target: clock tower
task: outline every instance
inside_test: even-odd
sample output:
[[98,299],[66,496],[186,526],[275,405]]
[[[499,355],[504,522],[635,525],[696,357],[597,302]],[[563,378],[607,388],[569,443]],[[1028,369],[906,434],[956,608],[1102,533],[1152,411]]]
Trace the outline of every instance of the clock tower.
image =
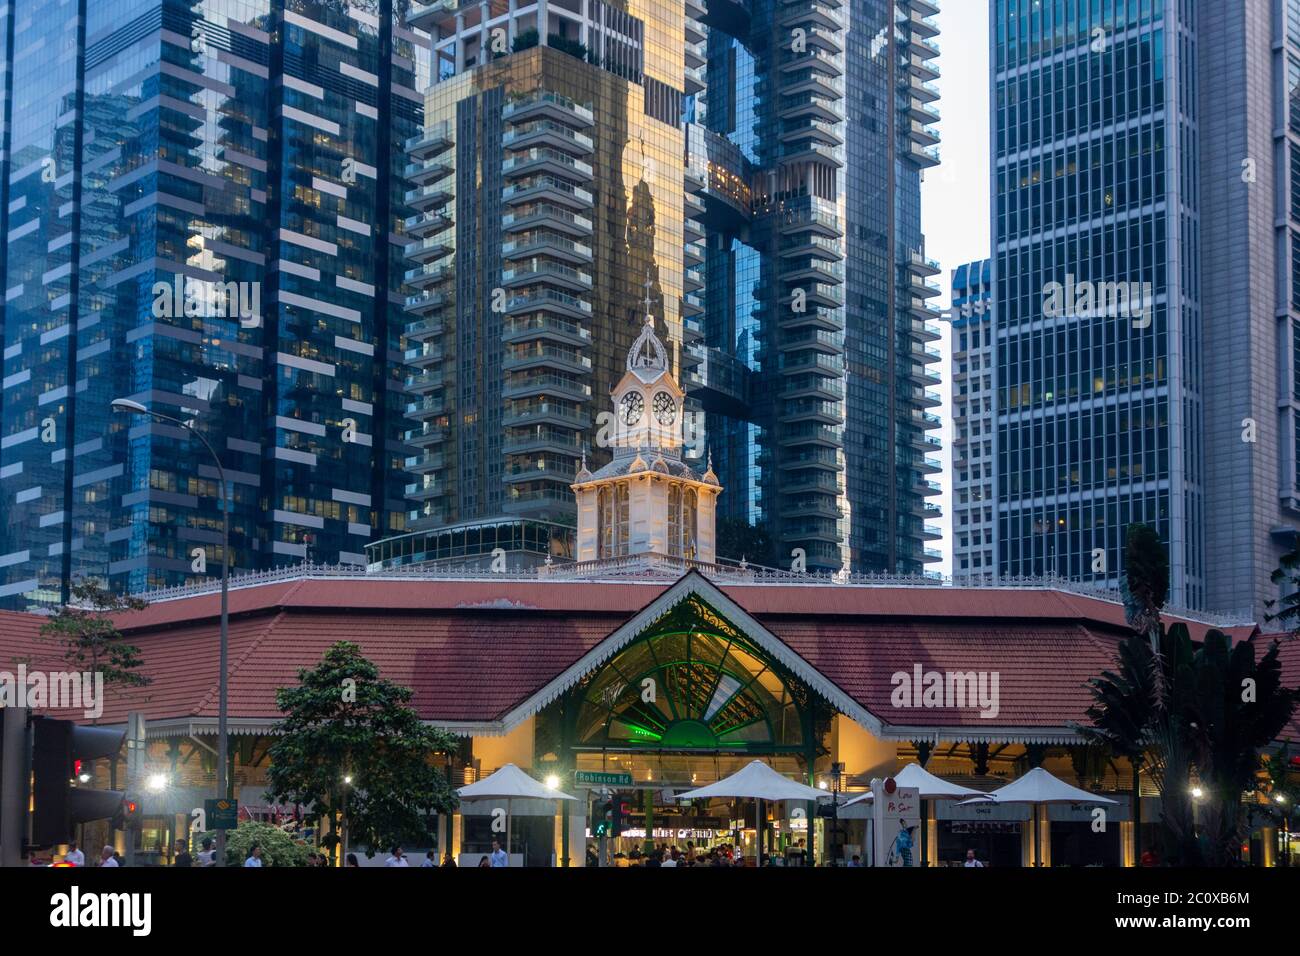
[[717,497],[722,490],[710,464],[702,476],[682,459],[684,393],[670,372],[666,350],[656,335],[648,308],[644,325],[627,356],[625,374],[613,390],[612,424],[600,429],[598,440],[609,444],[614,460],[594,473],[587,470],[585,458],[572,487],[578,499],[577,562],[650,554],[713,564],[716,556],[715,523]]

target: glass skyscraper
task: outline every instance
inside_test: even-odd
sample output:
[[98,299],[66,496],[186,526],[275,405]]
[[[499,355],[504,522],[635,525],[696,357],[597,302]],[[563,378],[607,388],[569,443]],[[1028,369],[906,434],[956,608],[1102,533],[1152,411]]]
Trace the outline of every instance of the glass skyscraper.
[[765,526],[776,544],[773,560],[787,566],[795,549],[803,549],[809,568],[919,573],[939,555],[925,544],[941,535],[927,520],[938,516],[935,447],[925,432],[938,426],[935,372],[938,312],[926,302],[940,292],[930,280],[940,269],[925,256],[920,224],[921,171],[937,163],[934,4],[921,0],[812,0],[808,2],[709,2],[704,24],[707,68],[687,107],[688,182],[699,181],[692,218],[703,231],[703,327],[687,349],[699,358],[692,390],[705,408],[717,473],[727,492],[719,501],[721,516]]
[[409,145],[408,246],[409,443],[409,521],[413,532],[520,520],[574,526],[573,482],[585,455],[591,468],[609,461],[613,423],[599,418],[648,310],[676,373],[687,366],[683,328],[698,308],[685,228],[683,98],[687,72],[704,63],[687,43],[701,34],[684,9],[653,0],[623,3],[505,0],[477,3],[441,1],[413,9],[409,22],[432,43],[433,85],[427,90],[424,133]]
[[1153,523],[1169,546],[1172,604],[1261,614],[1278,594],[1269,574],[1294,541],[1300,517],[1296,487],[1297,410],[1295,316],[1300,315],[1296,154],[1288,136],[1300,130],[1294,105],[1300,76],[1300,2],[1279,0],[1238,5],[1169,0],[1081,3],[996,0],[991,4],[993,94],[994,263],[996,339],[998,561],[1002,574],[1055,574],[1118,586],[1125,529],[1132,522]]
[[429,50],[405,24],[405,0],[207,0],[12,0],[0,9],[0,72],[4,109],[0,157],[0,282],[3,286],[3,386],[0,403],[0,601],[21,607],[58,602],[79,575],[103,577],[116,589],[133,591],[219,573],[221,498],[209,456],[181,429],[145,418],[110,413],[111,399],[128,397],[198,428],[217,450],[232,484],[232,563],[241,570],[303,560],[363,563],[366,542],[404,529],[406,476],[402,222],[406,217],[403,144],[420,131]]
[[994,502],[995,460],[993,450],[994,421],[993,398],[994,351],[992,345],[992,262],[986,259],[958,266],[951,275],[951,366],[953,430],[952,451],[952,577],[959,582],[990,581],[996,576]]

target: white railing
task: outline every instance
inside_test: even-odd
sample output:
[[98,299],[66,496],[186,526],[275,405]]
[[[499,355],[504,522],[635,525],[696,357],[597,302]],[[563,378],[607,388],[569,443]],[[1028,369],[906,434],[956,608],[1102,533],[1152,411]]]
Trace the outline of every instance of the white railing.
[[[415,564],[372,571],[361,565],[306,562],[260,571],[231,575],[231,590],[306,579],[409,579],[448,580],[464,579],[537,581],[615,578],[635,580],[638,576],[661,584],[664,576],[697,569],[719,584],[762,583],[794,585],[1003,590],[1055,590],[1121,605],[1118,591],[1056,576],[1007,576],[995,581],[955,581],[950,577],[880,573],[800,572],[724,560],[710,563],[655,553],[649,553],[585,562],[564,562],[491,571],[485,555],[481,564]],[[215,579],[142,592],[137,595],[152,603],[220,592],[220,579]],[[1165,607],[1167,615],[1219,626],[1255,623],[1249,611],[1211,612]]]

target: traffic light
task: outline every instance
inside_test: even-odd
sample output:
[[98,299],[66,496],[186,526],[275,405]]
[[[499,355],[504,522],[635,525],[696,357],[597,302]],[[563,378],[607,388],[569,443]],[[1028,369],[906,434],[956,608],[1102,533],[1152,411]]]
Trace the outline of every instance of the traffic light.
[[32,756],[33,793],[32,846],[46,848],[73,840],[76,824],[115,818],[122,806],[123,792],[105,791],[79,785],[77,778],[92,760],[115,757],[124,743],[125,732],[77,725],[73,722],[37,716],[33,721]]
[[623,801],[621,794],[615,794],[612,803],[612,807],[610,815],[610,835],[614,837],[618,837],[622,831],[624,823],[624,816],[627,810],[626,804]]
[[594,808],[593,818],[596,822],[592,834],[597,837],[606,837],[612,835],[614,802],[608,799],[602,803],[597,803]]

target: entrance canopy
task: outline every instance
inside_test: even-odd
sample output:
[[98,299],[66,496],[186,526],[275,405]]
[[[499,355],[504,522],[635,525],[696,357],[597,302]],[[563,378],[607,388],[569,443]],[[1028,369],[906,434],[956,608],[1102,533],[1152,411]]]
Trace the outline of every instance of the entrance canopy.
[[754,760],[739,771],[715,783],[677,795],[677,800],[688,800],[710,798],[746,798],[773,801],[802,801],[829,798],[830,793],[791,780],[781,775],[759,760]]

